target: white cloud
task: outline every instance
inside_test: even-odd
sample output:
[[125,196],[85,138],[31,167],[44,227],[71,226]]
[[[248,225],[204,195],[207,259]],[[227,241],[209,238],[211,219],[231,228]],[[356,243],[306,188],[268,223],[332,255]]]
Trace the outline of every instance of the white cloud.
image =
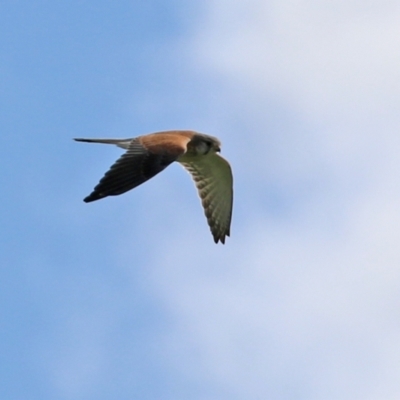
[[[152,264],[155,293],[169,308],[178,322],[165,339],[168,357],[182,373],[197,381],[217,384],[238,398],[374,399],[385,400],[398,398],[400,392],[398,359],[400,351],[398,340],[400,325],[399,314],[400,254],[397,243],[400,232],[400,192],[398,188],[398,119],[394,105],[399,103],[400,29],[398,24],[400,9],[397,2],[332,2],[294,1],[267,2],[255,1],[209,1],[204,19],[200,21],[190,46],[197,70],[223,80],[227,91],[225,101],[232,107],[232,118],[239,116],[245,126],[255,128],[246,133],[247,142],[241,140],[244,131],[229,126],[235,133],[228,139],[233,158],[226,153],[237,171],[237,195],[232,235],[225,247],[212,245],[205,229],[184,240],[185,245],[177,252],[187,220],[174,222],[175,230],[163,239]],[[272,189],[281,200],[292,203],[279,216],[269,212],[264,199]],[[273,103],[279,113],[266,120],[267,107]],[[281,119],[286,121],[284,129],[270,128]],[[243,162],[249,154],[253,159]]]
[[[209,2],[210,18],[200,25],[197,38],[200,61],[229,79],[242,80],[256,90],[269,90],[280,96],[286,96],[304,111],[311,113],[314,119],[316,111],[324,115],[329,112],[329,105],[345,111],[350,103],[361,113],[362,108],[358,102],[373,109],[382,102],[386,106],[388,90],[397,98],[399,94],[395,83],[399,76],[400,52],[400,28],[397,22],[400,11],[397,2],[370,2],[366,5],[355,2],[326,2],[300,1],[266,2],[256,0],[249,2],[236,1],[227,3],[215,1]],[[377,98],[375,94],[381,94],[384,98]]]

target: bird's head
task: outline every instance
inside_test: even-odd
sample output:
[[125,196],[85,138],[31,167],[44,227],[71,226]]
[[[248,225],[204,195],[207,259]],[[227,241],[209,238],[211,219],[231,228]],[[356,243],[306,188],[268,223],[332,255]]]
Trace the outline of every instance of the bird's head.
[[207,154],[210,152],[220,152],[221,150],[221,145],[220,141],[216,138],[208,135],[203,134],[199,134],[192,140],[197,154]]

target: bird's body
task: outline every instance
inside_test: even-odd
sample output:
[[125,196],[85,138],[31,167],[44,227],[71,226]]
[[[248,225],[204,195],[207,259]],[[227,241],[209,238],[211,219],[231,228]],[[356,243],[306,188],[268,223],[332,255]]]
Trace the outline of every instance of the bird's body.
[[233,178],[229,163],[218,154],[221,144],[217,138],[192,131],[177,130],[153,133],[129,139],[75,139],[76,141],[96,143],[113,144],[127,150],[112,166],[100,181],[91,194],[84,199],[85,202],[91,202],[108,196],[119,195],[140,185],[160,172],[173,162],[176,161],[183,165],[191,174],[196,184],[212,234],[216,243],[225,241],[225,237],[229,236],[233,201]]

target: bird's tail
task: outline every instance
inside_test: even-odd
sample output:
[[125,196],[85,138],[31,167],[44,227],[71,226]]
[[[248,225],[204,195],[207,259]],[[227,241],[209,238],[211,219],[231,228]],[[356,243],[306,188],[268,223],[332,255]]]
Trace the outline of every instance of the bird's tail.
[[82,142],[94,143],[111,144],[116,145],[119,147],[126,149],[128,148],[130,143],[133,139],[94,139],[78,138],[74,138],[75,141]]

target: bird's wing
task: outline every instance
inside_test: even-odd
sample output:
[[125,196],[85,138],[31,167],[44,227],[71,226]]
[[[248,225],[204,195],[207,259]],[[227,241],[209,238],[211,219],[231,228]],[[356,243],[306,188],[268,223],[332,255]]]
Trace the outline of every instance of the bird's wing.
[[201,157],[197,157],[191,161],[180,162],[190,173],[194,180],[200,196],[207,220],[216,244],[220,241],[225,244],[225,237],[230,235],[230,227],[232,214],[233,198],[233,178],[231,168],[228,162],[222,157],[215,153],[210,153],[209,155]]
[[136,187],[153,177],[164,169],[186,151],[186,145],[189,140],[188,138],[184,139],[165,141],[160,146],[155,143],[146,143],[145,135],[131,140],[127,151],[113,164],[109,170],[100,181],[91,194],[84,199],[85,202],[91,202],[109,196],[119,195]]

